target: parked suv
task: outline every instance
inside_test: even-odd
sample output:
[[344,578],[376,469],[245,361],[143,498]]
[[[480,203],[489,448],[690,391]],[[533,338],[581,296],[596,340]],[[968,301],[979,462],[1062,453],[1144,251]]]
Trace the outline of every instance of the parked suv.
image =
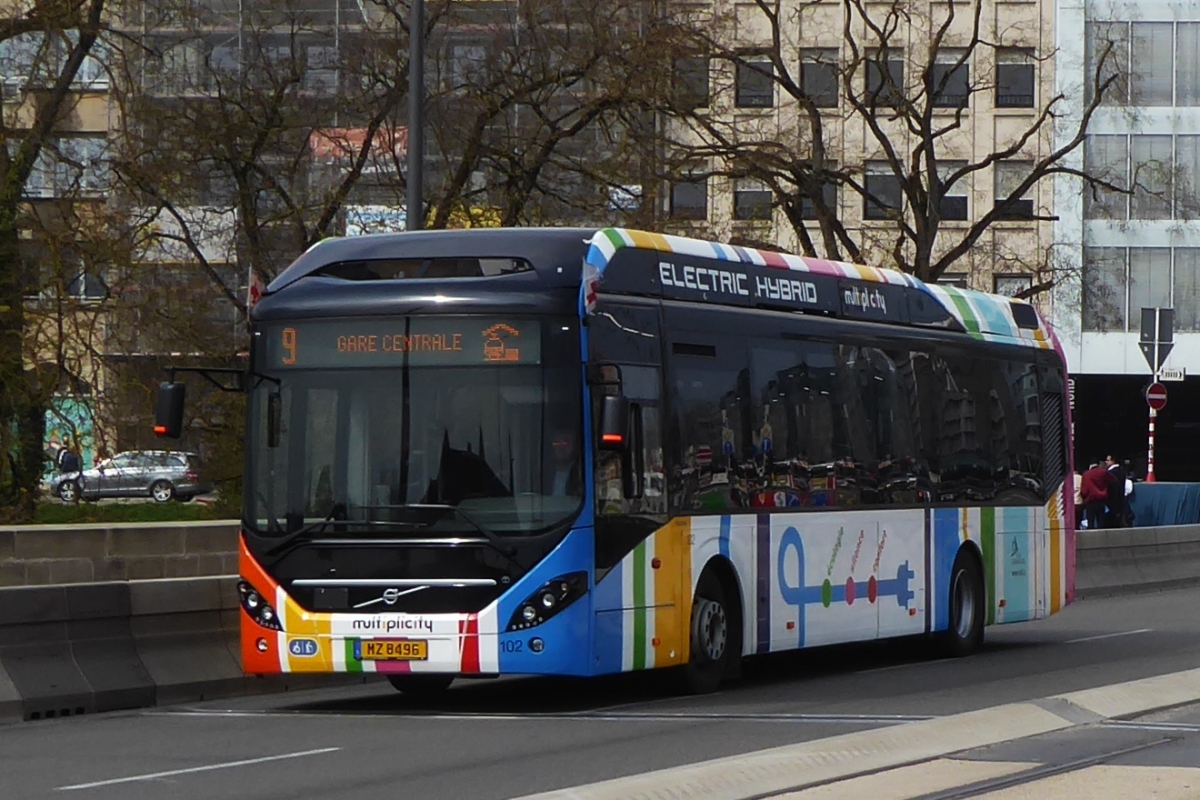
[[201,479],[198,455],[194,453],[159,451],[129,451],[99,462],[93,469],[57,475],[51,480],[50,492],[66,502],[73,502],[80,499],[91,500],[107,497],[150,497],[159,502],[167,502],[173,499],[187,501],[200,494],[211,492],[212,486]]

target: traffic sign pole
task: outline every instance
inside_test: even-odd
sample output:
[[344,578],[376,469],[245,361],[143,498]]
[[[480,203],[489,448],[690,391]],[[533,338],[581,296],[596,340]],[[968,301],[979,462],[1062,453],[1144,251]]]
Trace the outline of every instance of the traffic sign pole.
[[1145,396],[1149,409],[1148,450],[1147,483],[1155,483],[1154,464],[1155,422],[1158,411],[1165,407],[1167,400],[1167,391],[1164,385],[1156,380],[1145,390]]
[[1149,408],[1147,482],[1155,482],[1154,461],[1155,425],[1157,414],[1165,405],[1167,400],[1167,390],[1160,382],[1164,362],[1173,348],[1173,322],[1174,312],[1172,308],[1142,307],[1141,312],[1141,321],[1139,346],[1151,369],[1152,382],[1146,391],[1146,398]]
[[1155,421],[1157,414],[1157,410],[1152,407],[1149,410],[1149,426],[1148,449],[1148,463],[1146,483],[1156,483],[1154,468],[1155,430]]

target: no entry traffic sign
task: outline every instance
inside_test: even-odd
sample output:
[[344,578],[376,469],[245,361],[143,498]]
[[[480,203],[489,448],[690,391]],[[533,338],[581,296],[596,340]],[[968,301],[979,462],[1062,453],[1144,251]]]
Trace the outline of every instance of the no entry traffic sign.
[[1166,388],[1162,383],[1154,382],[1147,389],[1145,395],[1148,406],[1156,411],[1160,410],[1165,407],[1167,400],[1167,392]]

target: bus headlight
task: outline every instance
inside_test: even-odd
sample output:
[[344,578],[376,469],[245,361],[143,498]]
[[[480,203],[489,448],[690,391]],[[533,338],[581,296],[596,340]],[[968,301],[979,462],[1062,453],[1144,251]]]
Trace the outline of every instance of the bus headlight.
[[242,607],[255,623],[264,628],[278,631],[282,630],[276,611],[262,596],[255,588],[245,581],[239,581],[237,586],[240,602]]
[[547,582],[523,601],[512,616],[507,628],[509,632],[532,628],[544,623],[587,592],[587,572],[576,572],[557,577]]

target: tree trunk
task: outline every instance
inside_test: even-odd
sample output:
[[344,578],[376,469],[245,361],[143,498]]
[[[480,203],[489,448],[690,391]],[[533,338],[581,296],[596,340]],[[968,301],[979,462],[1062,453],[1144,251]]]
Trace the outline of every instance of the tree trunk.
[[23,359],[25,332],[23,277],[19,253],[18,216],[18,198],[0,198],[0,446],[3,463],[0,467],[0,514],[19,520],[31,519],[38,494],[43,462],[44,412],[36,400],[35,372],[26,369]]

